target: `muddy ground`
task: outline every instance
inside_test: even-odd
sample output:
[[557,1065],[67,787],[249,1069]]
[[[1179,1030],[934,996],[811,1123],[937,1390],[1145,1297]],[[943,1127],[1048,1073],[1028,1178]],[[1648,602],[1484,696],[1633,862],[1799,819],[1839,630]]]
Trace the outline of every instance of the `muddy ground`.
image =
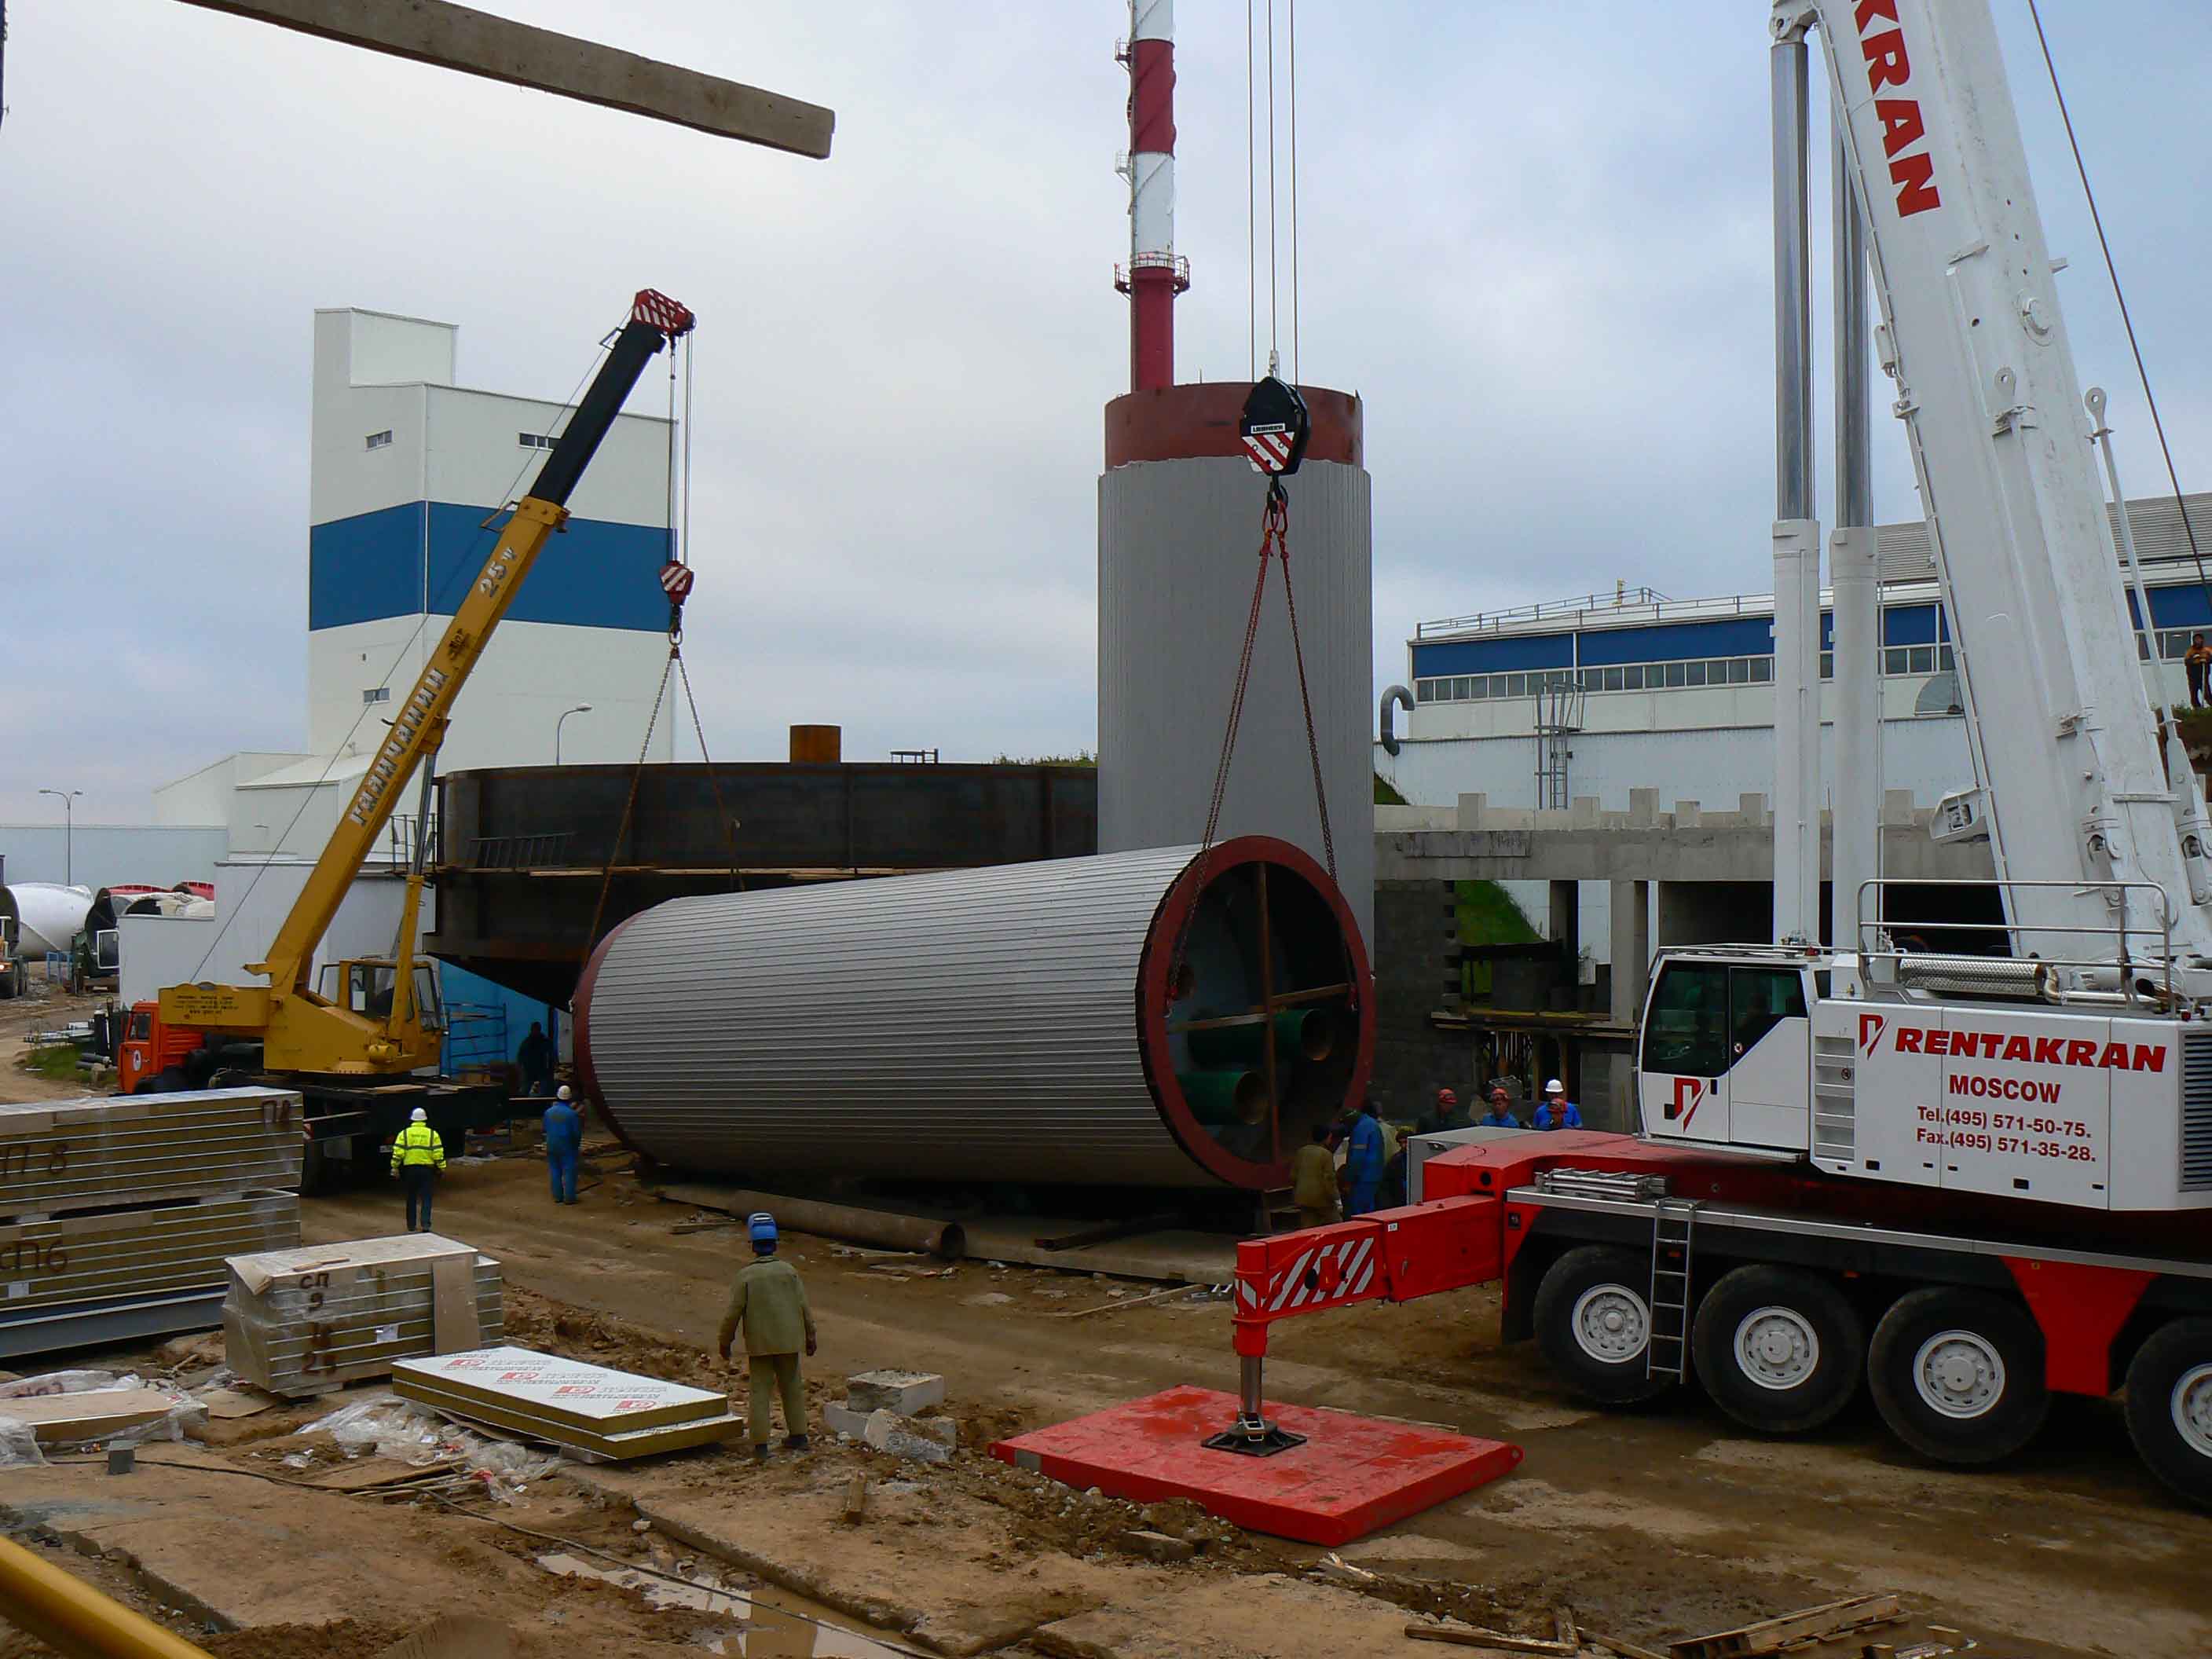
[[[1075,1655],[1077,1659],[1203,1659],[1432,1651],[1401,1637],[1410,1610],[1549,1634],[1553,1606],[1571,1602],[1584,1625],[1650,1644],[1862,1592],[1898,1591],[1913,1616],[1906,1626],[1806,1651],[1857,1656],[1864,1642],[1976,1641],[1990,1659],[2212,1652],[2212,1519],[2177,1510],[2136,1463],[2115,1410],[2069,1400],[2028,1457],[2002,1471],[1925,1468],[1891,1443],[1863,1406],[1812,1441],[1754,1441],[1695,1397],[1634,1414],[1594,1414],[1558,1392],[1531,1349],[1498,1346],[1494,1293],[1460,1292],[1399,1308],[1369,1306],[1276,1328],[1270,1397],[1441,1423],[1524,1446],[1520,1472],[1340,1552],[1371,1583],[1321,1566],[1323,1552],[1169,1515],[1205,1547],[1188,1563],[1142,1563],[1117,1547],[1135,1511],[1008,1470],[981,1455],[988,1440],[1186,1382],[1235,1387],[1226,1304],[1175,1300],[1071,1320],[1054,1316],[1111,1299],[1091,1277],[970,1261],[948,1278],[905,1277],[820,1240],[792,1239],[823,1329],[809,1383],[817,1407],[847,1373],[887,1364],[944,1372],[964,1449],[950,1464],[923,1468],[819,1437],[816,1454],[759,1468],[728,1452],[543,1481],[512,1505],[343,1495],[277,1484],[282,1436],[313,1413],[283,1410],[216,1427],[220,1446],[162,1448],[127,1482],[87,1466],[0,1472],[0,1510],[216,1654],[254,1659],[367,1656],[433,1613],[464,1606],[511,1625],[526,1655],[744,1651],[752,1656],[888,1653],[758,1607],[755,1630],[723,1614],[649,1608],[636,1590],[550,1575],[535,1563],[556,1537],[667,1572],[711,1571],[916,1651]],[[743,1240],[689,1207],[656,1201],[605,1154],[605,1177],[572,1210],[549,1203],[541,1165],[525,1158],[455,1166],[439,1196],[438,1228],[499,1258],[511,1289],[509,1340],[699,1382],[725,1376],[706,1352]],[[310,1241],[368,1237],[398,1228],[397,1193],[381,1185],[306,1204]],[[839,1520],[840,1495],[855,1471],[876,1483],[860,1522]]]

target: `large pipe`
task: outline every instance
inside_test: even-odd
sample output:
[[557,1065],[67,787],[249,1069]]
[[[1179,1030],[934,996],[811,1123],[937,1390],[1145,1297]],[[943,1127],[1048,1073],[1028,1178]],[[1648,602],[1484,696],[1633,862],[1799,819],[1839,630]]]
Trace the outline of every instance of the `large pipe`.
[[41,957],[49,951],[68,952],[76,935],[82,931],[94,898],[90,889],[38,882],[21,882],[0,889],[0,921],[7,922],[18,953],[27,957]]
[[1409,717],[1415,706],[1413,694],[1406,685],[1394,684],[1382,692],[1378,710],[1380,742],[1386,753],[1395,758],[1401,751],[1403,744],[1395,730],[1394,717],[1394,705],[1404,708]]
[[[580,1077],[625,1144],[664,1164],[763,1179],[774,1175],[1268,1189],[1288,1184],[1290,1158],[1317,1123],[1338,1118],[1361,1097],[1376,1029],[1365,952],[1346,899],[1310,854],[1273,837],[1247,836],[1200,851],[1191,847],[672,900],[625,921],[594,951],[574,999]],[[1258,1014],[1320,1014],[1291,1022],[1301,1046],[1260,1044],[1256,1061],[1216,1073],[1190,1051],[1193,1024]]]
[[1773,533],[1775,615],[1775,748],[1773,907],[1774,936],[1780,940],[1809,940],[1819,933],[1819,528],[1814,518],[1809,279],[1810,243],[1807,198],[1808,135],[1807,46],[1802,32],[1786,34],[1771,48],[1774,239],[1777,508]]
[[1833,715],[1835,773],[1832,816],[1832,922],[1829,942],[1849,952],[1860,949],[1855,927],[1862,889],[1880,876],[1881,758],[1878,557],[1873,526],[1868,258],[1864,222],[1845,135],[1848,118],[1832,72],[1832,279],[1835,371],[1836,526],[1830,542],[1833,611]]
[[115,1601],[78,1578],[15,1543],[0,1538],[0,1618],[69,1659],[212,1659],[206,1650]]
[[738,1217],[757,1212],[770,1213],[780,1227],[814,1237],[880,1248],[920,1251],[948,1261],[959,1261],[966,1253],[964,1231],[957,1223],[758,1191],[673,1183],[654,1188],[665,1200],[722,1211]]

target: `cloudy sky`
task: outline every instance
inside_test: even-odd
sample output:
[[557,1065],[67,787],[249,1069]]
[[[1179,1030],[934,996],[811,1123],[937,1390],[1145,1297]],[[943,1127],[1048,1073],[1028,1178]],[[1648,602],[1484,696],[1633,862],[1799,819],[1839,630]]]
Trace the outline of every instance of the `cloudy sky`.
[[[661,287],[698,312],[694,557],[702,574],[686,638],[717,756],[776,758],[793,720],[842,722],[848,757],[924,744],[961,759],[1075,750],[1094,741],[1095,493],[1103,403],[1126,385],[1126,319],[1109,275],[1126,249],[1124,76],[1110,56],[1127,14],[1109,0],[957,6],[496,0],[495,10],[833,106],[835,156],[817,163],[316,41],[167,0],[13,0],[0,138],[0,592],[13,673],[0,703],[0,818],[45,818],[39,786],[82,787],[88,819],[143,818],[149,787],[231,750],[303,745],[309,348],[313,308],[351,304],[459,322],[465,383],[558,397],[635,287]],[[1678,597],[1763,589],[1772,495],[1765,5],[1662,0],[1648,4],[1309,3],[1300,9],[1300,375],[1364,394],[1375,501],[1376,681],[1397,679],[1417,620],[1642,582]],[[2203,84],[2212,68],[2212,9],[2186,3],[2045,0],[2045,12],[2187,487],[2211,480]],[[1180,243],[1196,274],[1178,314],[1181,378],[1242,378],[1247,369],[1244,7],[1185,0],[1179,15]],[[2137,493],[2156,483],[2155,454],[2022,0],[1996,0],[2066,305],[2084,380],[2107,384]],[[1878,429],[1880,515],[1916,516],[1901,438]]]

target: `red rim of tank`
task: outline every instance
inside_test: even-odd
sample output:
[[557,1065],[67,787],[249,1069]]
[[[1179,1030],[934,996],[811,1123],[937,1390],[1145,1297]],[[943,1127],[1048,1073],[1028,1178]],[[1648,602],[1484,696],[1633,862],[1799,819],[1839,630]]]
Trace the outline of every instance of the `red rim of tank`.
[[[1140,1052],[1148,1083],[1169,1132],[1194,1160],[1230,1185],[1255,1191],[1287,1186],[1295,1145],[1285,1144],[1280,1161],[1261,1164],[1231,1154],[1215,1141],[1192,1112],[1176,1075],[1170,1046],[1168,981],[1177,934],[1200,894],[1194,858],[1171,883],[1155,915],[1140,957],[1136,1009]],[[1369,986],[1369,963],[1357,922],[1338,885],[1317,861],[1293,844],[1265,836],[1248,836],[1219,842],[1212,850],[1205,869],[1206,887],[1233,869],[1258,862],[1281,867],[1297,876],[1327,903],[1338,925],[1351,988],[1346,1000],[1358,1026],[1353,1066],[1341,1103],[1347,1108],[1363,1097],[1371,1073],[1376,1016]]]

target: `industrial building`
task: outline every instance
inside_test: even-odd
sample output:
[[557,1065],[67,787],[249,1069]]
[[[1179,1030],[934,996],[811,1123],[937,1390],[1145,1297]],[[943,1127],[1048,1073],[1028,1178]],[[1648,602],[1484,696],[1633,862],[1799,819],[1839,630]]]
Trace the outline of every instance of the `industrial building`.
[[[1626,586],[1613,593],[1420,623],[1407,642],[1407,681],[1413,702],[1398,733],[1400,752],[1375,750],[1376,769],[1414,805],[1452,808],[1466,795],[1498,808],[1627,813],[1635,791],[1656,786],[1662,811],[1684,802],[1733,813],[1744,796],[1765,794],[1773,781],[1774,599],[1768,592],[1689,600]],[[1923,811],[1974,781],[1948,620],[1942,611],[1927,526],[1917,520],[1876,528],[1881,592],[1881,786]],[[2155,706],[2188,702],[2182,659],[2195,629],[2212,629],[2212,600],[2172,498],[2134,499],[2129,513],[2151,599],[2157,659],[2143,670]],[[1577,932],[1593,964],[1612,960],[1609,896],[1601,884],[1584,884]],[[1834,778],[1832,595],[1822,593],[1823,775]],[[1540,929],[1548,927],[1553,901],[1541,883],[1507,883],[1507,890]],[[2197,546],[2212,552],[2212,492],[2185,496]]]

